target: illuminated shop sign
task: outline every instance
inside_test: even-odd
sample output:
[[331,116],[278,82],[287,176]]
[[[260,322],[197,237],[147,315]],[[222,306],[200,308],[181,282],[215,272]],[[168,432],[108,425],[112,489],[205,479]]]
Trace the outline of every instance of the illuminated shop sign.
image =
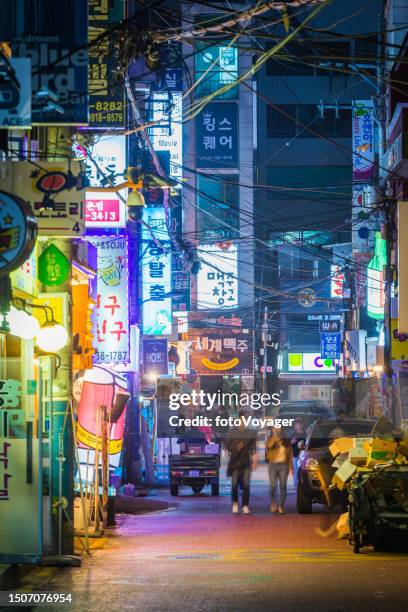
[[334,359],[325,359],[321,357],[320,353],[288,353],[288,372],[312,372],[316,373],[323,372],[335,372],[338,361]]
[[238,167],[238,108],[235,102],[231,101],[229,102],[216,102],[208,103],[202,112],[197,115],[196,120],[196,160],[198,168],[215,168],[232,169]]
[[195,328],[190,326],[188,332],[188,338],[191,343],[190,366],[193,371],[200,375],[234,375],[239,374],[248,376],[253,375],[254,367],[253,336],[253,330],[239,317],[228,318],[223,316],[212,321],[213,327],[205,328]]
[[37,219],[39,234],[46,236],[72,238],[76,238],[84,233],[84,207],[85,191],[82,187],[83,181],[82,166],[80,162],[65,159],[57,162],[41,162],[40,166],[33,171],[33,166],[26,161],[8,162],[2,162],[4,173],[0,179],[0,188],[17,195],[30,205]]
[[85,204],[85,222],[87,228],[117,228],[126,226],[126,206],[117,193],[111,192],[87,192]]
[[338,264],[331,264],[331,269],[330,298],[344,298],[344,290],[345,276],[343,267]]
[[[182,140],[183,136],[182,121],[182,96],[181,92],[174,92],[171,94],[167,93],[153,93],[151,97],[153,106],[152,117],[152,122],[161,122],[151,129],[151,139],[153,147],[156,151],[169,151],[170,155],[170,176],[180,181],[182,180]],[[181,184],[176,187],[181,189]]]
[[385,298],[385,268],[387,263],[386,240],[382,238],[380,232],[375,232],[375,250],[374,255],[369,261],[366,272],[367,280],[367,313],[370,318],[384,320]]
[[201,267],[197,277],[198,295],[198,309],[222,309],[234,307],[238,306],[238,281],[237,277],[238,269],[238,262],[237,257],[238,253],[237,246],[230,242],[226,242],[209,245],[200,245],[198,249],[201,262]]
[[115,47],[114,37],[105,36],[106,32],[112,27],[117,25],[125,16],[125,1],[117,0],[93,0],[89,4],[88,40],[89,44],[89,91],[94,93],[89,94],[89,122],[91,127],[122,127],[125,122],[125,95],[123,79],[117,79],[115,73],[119,64],[118,51]]
[[372,100],[357,100],[353,102],[352,111],[352,138],[353,160],[353,181],[372,181],[374,177],[374,104]]
[[128,246],[126,237],[91,239],[91,243],[97,250],[97,297],[95,309],[93,335],[96,340],[96,350],[94,357],[94,364],[112,364],[117,365],[129,363],[130,359],[129,350],[128,286]]
[[165,219],[165,209],[161,207],[148,207],[143,210],[143,220],[145,224],[142,228],[142,289],[143,333],[147,335],[167,335],[172,333],[171,265],[171,254],[170,241]]
[[124,181],[124,175],[126,167],[126,138],[123,136],[103,136],[96,140],[95,144],[90,149],[90,154],[87,159],[86,168],[86,173],[90,187],[99,187],[119,184]]

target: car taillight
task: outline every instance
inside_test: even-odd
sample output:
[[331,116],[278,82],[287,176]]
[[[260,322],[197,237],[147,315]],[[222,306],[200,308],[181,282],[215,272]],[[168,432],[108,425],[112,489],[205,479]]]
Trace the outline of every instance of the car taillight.
[[183,472],[181,471],[172,471],[171,474],[173,476],[182,476],[183,474]]
[[217,472],[214,470],[208,470],[203,473],[206,475],[216,475]]

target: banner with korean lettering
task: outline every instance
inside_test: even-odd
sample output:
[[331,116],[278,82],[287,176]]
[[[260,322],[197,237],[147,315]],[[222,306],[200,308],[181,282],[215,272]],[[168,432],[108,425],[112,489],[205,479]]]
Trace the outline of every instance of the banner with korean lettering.
[[129,346],[128,286],[128,245],[126,237],[116,237],[112,238],[94,238],[90,239],[91,244],[97,249],[97,295],[94,318],[94,326],[93,335],[96,340],[96,349],[93,360],[95,364],[113,364],[118,365],[130,363]]
[[150,129],[151,141],[155,151],[168,151],[170,155],[170,176],[174,178],[178,183],[175,187],[181,189],[183,156],[182,143],[183,137],[182,92],[176,92],[172,93],[168,91],[166,92],[156,92],[151,95],[152,115],[152,122],[160,122]]
[[118,67],[118,56],[114,46],[114,36],[101,36],[108,30],[125,18],[125,2],[121,0],[89,0],[89,25],[88,29],[89,53],[89,108],[90,112],[89,123],[91,127],[115,127],[119,128],[124,126],[126,117],[125,108],[125,93],[123,77],[116,79],[115,72]]
[[172,333],[171,263],[171,244],[166,224],[165,211],[164,207],[148,207],[143,210],[142,243],[142,297],[143,319],[143,334],[148,335],[168,335]]
[[374,131],[374,102],[371,100],[361,101],[363,100],[354,100],[352,107],[352,139],[353,161],[353,181],[371,182],[374,178],[374,158],[375,154]]
[[4,172],[0,178],[0,190],[7,191],[19,196],[29,204],[37,218],[39,234],[45,236],[72,238],[77,238],[84,233],[84,202],[85,198],[83,165],[79,162],[72,160],[63,160],[56,162],[41,162],[38,167],[24,161],[18,162],[2,162]]
[[229,241],[210,245],[199,245],[198,250],[201,262],[201,266],[197,278],[197,307],[200,309],[221,309],[236,307],[238,303],[238,256],[237,246]]
[[16,2],[16,0],[1,0],[0,40],[11,42],[12,58],[31,58],[32,122],[36,124],[66,124],[71,125],[86,124],[88,120],[87,98],[88,94],[88,63],[87,34],[88,4],[87,0],[33,0],[27,2]]
[[[193,314],[188,333],[188,338],[191,343],[190,368],[200,375],[254,375],[254,359],[253,330],[248,321],[244,321],[238,316],[222,316],[202,322],[195,319]],[[195,323],[200,327],[194,328]],[[203,327],[209,323],[210,327]]]
[[238,150],[238,107],[236,102],[212,102],[207,104],[204,109],[196,118],[196,164],[197,168],[220,168],[231,169],[238,168],[239,157]]

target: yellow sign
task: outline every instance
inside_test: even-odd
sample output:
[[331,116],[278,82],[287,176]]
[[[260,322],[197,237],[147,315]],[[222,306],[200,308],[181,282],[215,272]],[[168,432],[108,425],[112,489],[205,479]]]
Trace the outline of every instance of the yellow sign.
[[[82,427],[78,421],[76,427],[76,432],[78,441],[87,446],[94,449],[102,450],[102,442],[101,437],[91,433]],[[123,439],[117,440],[113,439],[109,441],[109,454],[111,455],[119,453],[122,449]]]
[[[68,329],[68,293],[40,293],[38,298],[32,301],[35,304],[50,307],[55,321]],[[38,308],[34,308],[32,313],[39,322],[42,325],[51,318],[51,311],[47,307],[47,316],[45,310]]]
[[396,360],[399,361],[404,360],[408,360],[408,334],[399,333],[398,328],[398,319],[391,319],[391,346],[392,360]]
[[228,361],[219,363],[215,362],[207,358],[203,358],[201,361],[203,365],[209,369],[214,370],[227,370],[231,369],[235,367],[239,364],[239,359],[235,357]]

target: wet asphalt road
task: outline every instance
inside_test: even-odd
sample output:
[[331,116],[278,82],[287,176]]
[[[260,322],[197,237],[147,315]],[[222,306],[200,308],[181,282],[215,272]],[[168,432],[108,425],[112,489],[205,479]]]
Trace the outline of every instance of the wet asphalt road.
[[93,611],[118,610],[162,611],[261,611],[286,612],[312,610],[318,612],[402,611],[408,608],[408,554],[376,553],[369,549],[358,555],[354,555],[347,541],[338,541],[335,534],[321,537],[337,518],[318,505],[311,516],[298,516],[294,509],[295,496],[291,486],[286,515],[270,515],[266,467],[261,465],[252,479],[251,516],[232,515],[230,511],[229,482],[223,478],[220,498],[212,498],[207,491],[194,497],[187,488],[179,498],[170,498],[164,490],[155,492],[159,498],[166,498],[177,504],[176,508],[154,514],[138,516],[119,515],[117,527],[110,529],[107,536],[93,542],[92,557],[84,557],[82,567],[69,569],[37,568],[25,577],[20,590],[47,590],[73,593],[73,605],[58,606],[58,610]]

